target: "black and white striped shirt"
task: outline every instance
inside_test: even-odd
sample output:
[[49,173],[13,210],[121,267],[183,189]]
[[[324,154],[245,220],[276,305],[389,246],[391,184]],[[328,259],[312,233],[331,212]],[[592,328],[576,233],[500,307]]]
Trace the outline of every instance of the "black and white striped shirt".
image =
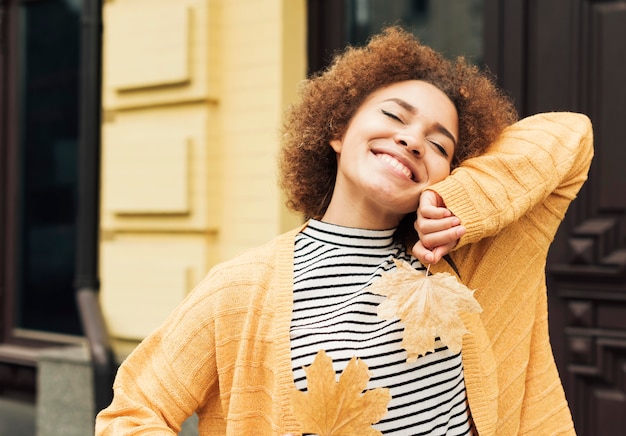
[[393,240],[393,230],[369,230],[348,228],[312,220],[296,238],[294,268],[294,304],[291,332],[292,366],[297,388],[306,392],[306,377],[302,366],[311,365],[317,352],[323,348],[332,359],[336,373],[342,372],[351,358],[356,355],[368,366],[371,376],[367,389],[386,387],[390,389],[391,398],[388,414],[374,427],[386,435],[467,435],[471,434],[461,355],[452,353],[437,339],[435,352],[421,357],[414,363],[406,363],[406,351],[401,346],[403,326],[399,319],[385,320],[377,317],[377,306],[385,297],[369,293],[366,288],[384,272],[395,269],[393,258],[403,259],[417,268],[423,268],[417,260],[405,252],[403,245]]

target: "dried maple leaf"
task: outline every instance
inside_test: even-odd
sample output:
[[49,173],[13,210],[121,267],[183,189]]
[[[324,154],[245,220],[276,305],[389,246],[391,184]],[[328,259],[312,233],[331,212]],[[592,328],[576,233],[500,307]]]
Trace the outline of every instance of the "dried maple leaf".
[[482,312],[482,308],[473,296],[473,291],[469,289],[449,273],[439,273],[428,275],[415,269],[407,262],[394,260],[397,267],[395,271],[384,274],[380,279],[369,287],[368,291],[388,297],[378,306],[378,316],[384,319],[399,317],[404,324],[403,345],[407,352],[407,361],[412,362],[422,355],[434,351],[435,338],[438,336],[441,340],[452,352],[456,353],[461,350],[463,336],[467,331],[460,317],[460,312]]
[[376,436],[382,434],[371,426],[387,414],[387,405],[391,397],[387,388],[377,388],[363,392],[369,380],[369,372],[367,366],[360,360],[354,357],[350,361],[337,382],[332,364],[332,359],[321,349],[317,354],[312,365],[304,368],[307,380],[308,392],[302,392],[294,388],[292,395],[293,412],[301,426],[301,431],[305,433],[312,433],[321,436],[347,436],[351,435]]

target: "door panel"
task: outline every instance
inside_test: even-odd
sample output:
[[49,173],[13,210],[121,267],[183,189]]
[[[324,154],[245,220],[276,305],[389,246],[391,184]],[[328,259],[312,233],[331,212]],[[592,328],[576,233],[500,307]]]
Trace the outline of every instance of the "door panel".
[[624,130],[624,123],[626,119],[626,86],[623,82],[626,78],[626,3],[618,3],[604,4],[600,3],[592,7],[591,45],[592,84],[590,108],[594,118],[595,135],[598,146],[605,148],[609,152],[599,152],[596,161],[599,185],[594,193],[597,197],[598,209],[606,212],[626,210],[626,189],[616,190],[617,187],[626,187],[626,152]]
[[570,208],[551,248],[547,264],[551,335],[554,352],[579,435],[588,436],[626,434],[626,300],[626,136],[623,132],[626,119],[626,4],[622,1],[557,0],[485,0],[485,60],[501,86],[511,93],[522,116],[548,111],[572,111],[586,113],[593,121],[595,156],[587,182]]
[[556,358],[579,435],[603,435],[626,434],[626,279],[626,140],[623,133],[626,114],[626,4],[622,2],[574,1],[528,1],[528,22],[527,27],[528,55],[526,67],[527,114],[553,110],[579,111],[590,115],[594,128],[595,156],[587,183],[571,207],[555,241],[547,266],[549,290],[551,334]]

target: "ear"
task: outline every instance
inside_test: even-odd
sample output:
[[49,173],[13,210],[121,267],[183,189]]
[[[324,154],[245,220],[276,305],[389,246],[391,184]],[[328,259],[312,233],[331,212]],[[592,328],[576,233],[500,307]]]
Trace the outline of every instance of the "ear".
[[329,143],[331,147],[336,153],[340,153],[342,149],[342,139],[337,138],[329,141]]

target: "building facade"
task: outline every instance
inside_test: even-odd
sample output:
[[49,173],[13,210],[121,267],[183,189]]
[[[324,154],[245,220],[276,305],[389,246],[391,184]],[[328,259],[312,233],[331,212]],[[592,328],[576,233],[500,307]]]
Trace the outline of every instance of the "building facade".
[[282,112],[295,97],[298,84],[306,75],[306,18],[304,1],[252,1],[176,0],[118,0],[104,3],[102,174],[100,265],[102,306],[112,337],[134,341],[140,340],[162,320],[216,262],[229,258],[243,249],[260,244],[302,220],[287,212],[276,182],[276,164]]

